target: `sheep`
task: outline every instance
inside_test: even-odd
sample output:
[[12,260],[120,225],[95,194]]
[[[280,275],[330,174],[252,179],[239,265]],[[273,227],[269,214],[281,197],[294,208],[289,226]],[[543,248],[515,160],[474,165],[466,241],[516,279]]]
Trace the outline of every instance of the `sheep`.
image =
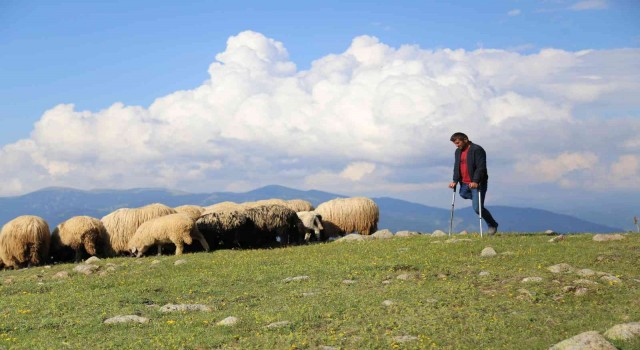
[[103,217],[101,220],[107,230],[110,246],[110,255],[115,255],[129,252],[128,245],[129,240],[135,233],[139,226],[145,222],[154,218],[176,213],[176,210],[159,203],[155,203],[138,208],[121,208]]
[[244,208],[254,208],[259,206],[276,205],[287,206],[287,202],[285,200],[274,198],[270,199],[258,200],[257,201],[251,202],[245,202],[241,204]]
[[363,197],[354,197],[350,198],[337,198],[320,204],[314,211],[321,215],[326,237],[333,237],[347,233],[357,232],[363,235],[369,235],[376,232],[379,218],[379,209],[377,205],[373,200]]
[[218,203],[205,207],[203,212],[201,216],[205,216],[204,215],[212,212],[216,212],[232,210],[239,210],[244,209],[242,205],[234,202],[228,201],[224,201],[226,202],[222,202]]
[[297,212],[308,211],[313,211],[314,209],[313,205],[309,202],[305,200],[299,199],[293,199],[287,201],[287,205],[286,206]]
[[80,262],[84,251],[91,256],[95,256],[106,253],[107,232],[103,224],[99,219],[87,216],[75,216],[65,221],[57,226],[52,233],[51,238],[51,251],[57,260],[66,260],[66,250],[72,249],[75,253],[75,262]]
[[296,213],[301,221],[305,231],[304,238],[304,242],[307,243],[311,240],[312,237],[311,234],[313,231],[315,240],[320,241],[321,239],[321,233],[323,229],[322,220],[322,216],[314,211],[300,211]]
[[253,246],[256,240],[255,234],[256,234],[253,224],[247,216],[244,209],[238,210],[223,210],[205,213],[196,221],[199,231],[203,233],[209,244],[213,247],[220,247],[229,248],[247,246]]
[[40,217],[31,215],[24,215],[16,218],[5,224],[0,232],[0,259],[6,268],[16,268],[27,267],[40,264],[46,262],[49,255],[50,243],[50,234],[49,227],[46,221]]
[[195,222],[192,218],[183,213],[174,213],[152,219],[141,224],[128,242],[128,249],[134,256],[141,257],[152,245],[157,245],[158,249],[158,255],[161,255],[161,245],[172,243],[176,246],[175,255],[182,255],[184,244],[191,245],[194,237],[202,237],[201,242],[207,251],[210,249],[199,231]]
[[195,205],[184,205],[176,207],[175,206],[174,210],[179,213],[184,213],[191,217],[194,221],[198,219],[202,214],[204,212],[205,208]]
[[246,209],[245,213],[254,224],[258,232],[258,238],[256,244],[259,246],[268,246],[278,242],[282,245],[286,245],[292,243],[300,243],[301,238],[305,230],[295,211],[281,205],[274,204],[272,205],[261,205]]

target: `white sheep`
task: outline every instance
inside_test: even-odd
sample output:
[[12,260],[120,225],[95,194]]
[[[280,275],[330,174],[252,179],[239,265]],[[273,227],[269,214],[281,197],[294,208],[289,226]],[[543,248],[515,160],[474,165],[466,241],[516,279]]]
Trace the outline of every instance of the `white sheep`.
[[208,245],[198,230],[194,220],[185,214],[181,213],[176,213],[160,217],[144,222],[136,231],[128,243],[128,247],[130,252],[138,257],[142,256],[150,247],[156,245],[158,248],[158,255],[161,255],[161,245],[171,243],[176,246],[175,255],[182,255],[184,244],[191,245],[194,236],[201,238],[201,242],[207,251],[209,250]]
[[51,238],[51,249],[52,253],[57,259],[64,260],[65,250],[72,249],[75,253],[75,261],[80,262],[84,251],[91,256],[95,256],[99,254],[105,254],[107,250],[108,239],[105,227],[99,219],[87,216],[75,216],[65,221],[57,226],[52,233]]
[[49,255],[50,243],[50,234],[49,227],[46,221],[38,216],[24,215],[16,218],[5,224],[0,232],[0,259],[6,268],[16,268],[27,267],[40,264],[46,262]]
[[315,240],[320,241],[323,228],[322,221],[322,216],[314,211],[300,211],[296,213],[305,228],[304,241],[308,243],[311,239],[312,232],[315,236]]
[[337,198],[320,204],[314,211],[321,215],[326,237],[333,237],[347,233],[357,232],[363,235],[369,235],[377,231],[377,225],[379,218],[379,209],[377,205],[373,200],[363,197],[354,197],[350,198]]

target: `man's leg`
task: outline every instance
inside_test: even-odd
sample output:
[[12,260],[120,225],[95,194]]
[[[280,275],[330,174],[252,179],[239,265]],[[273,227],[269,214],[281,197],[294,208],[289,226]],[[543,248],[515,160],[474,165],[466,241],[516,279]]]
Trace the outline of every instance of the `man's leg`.
[[[484,204],[487,189],[486,183],[481,190],[482,198],[482,217],[485,221],[491,233],[491,230],[494,234],[496,231],[491,229],[497,229],[498,224]],[[478,189],[471,189],[472,195],[473,208],[477,215],[479,213]]]

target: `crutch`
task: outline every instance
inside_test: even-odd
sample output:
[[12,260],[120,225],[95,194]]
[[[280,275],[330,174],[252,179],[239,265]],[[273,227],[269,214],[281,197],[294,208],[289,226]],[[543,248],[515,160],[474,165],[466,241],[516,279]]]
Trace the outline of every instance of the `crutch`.
[[454,210],[455,203],[456,191],[457,183],[453,188],[453,193],[451,211],[450,217],[449,234],[449,238],[451,235],[453,222]]
[[479,223],[480,233],[481,239],[483,236],[482,217],[482,201],[481,188],[479,183],[477,189],[478,193],[478,197],[479,203],[478,202],[479,208]]

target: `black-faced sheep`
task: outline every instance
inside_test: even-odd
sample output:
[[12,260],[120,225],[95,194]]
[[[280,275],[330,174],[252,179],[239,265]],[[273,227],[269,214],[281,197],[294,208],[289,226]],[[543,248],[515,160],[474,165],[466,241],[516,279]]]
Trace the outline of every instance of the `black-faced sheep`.
[[56,261],[62,261],[70,259],[66,251],[74,252],[75,257],[75,262],[80,262],[84,252],[91,256],[104,255],[107,253],[108,237],[104,225],[99,219],[87,216],[77,216],[71,218],[60,224],[53,230],[51,237],[51,251],[52,255]]
[[111,251],[110,255],[124,254],[130,252],[128,248],[128,242],[135,233],[139,226],[145,222],[158,217],[176,213],[174,209],[159,203],[155,203],[143,207],[131,209],[132,208],[121,208],[103,217],[101,220],[105,227],[108,233]]
[[46,262],[49,255],[50,243],[50,234],[49,227],[46,221],[38,216],[24,215],[16,218],[5,224],[0,232],[0,259],[6,268],[18,268],[36,265]]
[[161,245],[171,243],[175,245],[175,255],[182,255],[184,244],[191,245],[194,237],[198,237],[207,251],[209,250],[208,245],[199,231],[194,220],[183,213],[175,213],[152,219],[141,224],[127,244],[130,252],[138,257],[142,256],[150,247],[157,246],[158,250],[158,255],[160,255],[162,250]]
[[197,205],[184,205],[176,207],[175,206],[174,210],[179,213],[183,213],[191,217],[194,221],[198,219],[202,214],[204,212],[205,208]]
[[329,237],[333,237],[347,233],[357,232],[363,235],[369,235],[377,231],[377,225],[379,218],[379,209],[377,205],[373,200],[363,197],[354,197],[350,198],[337,198],[320,204],[314,211],[321,215],[324,228],[325,235]]
[[304,238],[304,242],[308,243],[312,238],[317,241],[323,240],[321,236],[323,230],[322,219],[321,215],[314,211],[300,211],[296,213],[301,221],[305,231]]
[[256,241],[256,231],[253,224],[244,212],[244,209],[236,210],[219,210],[203,214],[196,222],[199,230],[205,237],[210,246],[214,249],[218,247],[230,248],[254,246]]

